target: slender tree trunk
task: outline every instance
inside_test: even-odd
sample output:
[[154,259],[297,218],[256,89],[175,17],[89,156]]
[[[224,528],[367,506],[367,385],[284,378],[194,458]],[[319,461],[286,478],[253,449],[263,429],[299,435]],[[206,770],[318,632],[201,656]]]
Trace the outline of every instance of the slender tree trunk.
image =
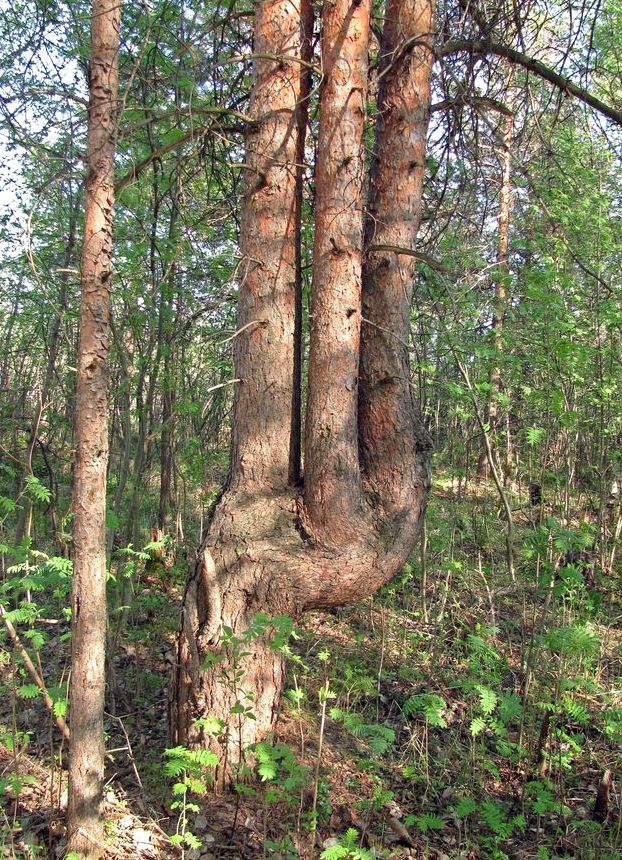
[[162,396],[162,427],[160,443],[160,486],[158,512],[158,530],[164,534],[166,530],[167,519],[171,505],[171,482],[173,459],[172,436],[173,404],[173,393],[171,389],[171,372],[170,361],[167,355],[164,367],[164,383],[166,387]]
[[108,446],[107,362],[109,343],[109,321],[114,191],[114,159],[117,123],[118,58],[120,5],[109,0],[93,0],[92,10],[84,239],[82,253],[82,290],[76,402],[76,458],[73,509],[74,513],[74,572],[72,596],[72,671],[69,715],[71,733],[69,770],[68,849],[85,858],[97,857],[102,854],[103,822],[101,815],[104,769],[104,746],[103,723],[105,681],[106,597],[105,533],[106,477]]
[[[373,493],[374,419],[359,413],[359,354],[365,403],[375,404],[377,361],[381,361],[373,340],[360,344],[363,247],[363,138],[370,8],[367,2],[340,0],[324,5],[322,37],[323,78],[320,99],[311,337],[303,494],[291,483],[292,407],[295,290],[290,289],[294,279],[297,206],[294,161],[300,151],[300,112],[306,110],[308,80],[301,74],[310,30],[309,5],[297,9],[290,0],[263,0],[257,12],[255,50],[258,57],[280,56],[280,61],[257,59],[250,112],[257,118],[249,131],[246,162],[251,166],[245,199],[242,244],[247,267],[240,289],[240,315],[235,375],[241,379],[235,398],[232,475],[210,521],[207,536],[186,584],[179,635],[179,656],[172,701],[171,725],[175,742],[212,746],[221,756],[220,779],[250,743],[263,737],[274,726],[283,680],[282,658],[270,648],[270,626],[264,616],[297,615],[307,610],[348,604],[371,594],[395,575],[416,545],[428,484],[428,438],[418,422],[410,394],[407,350],[399,351],[400,382],[386,402],[396,437],[389,485]],[[396,114],[413,123],[421,157],[417,163],[418,181],[396,203],[380,177],[376,217],[381,223],[400,216],[403,202],[419,211],[429,99],[430,50],[416,53],[426,70],[425,81]],[[411,52],[399,53],[401,38],[430,33],[430,1],[417,0],[418,13],[406,29],[388,27],[385,48],[387,89],[403,63],[410,64]],[[382,177],[382,153],[392,152],[404,130],[402,122],[379,122],[374,176]],[[369,311],[373,331],[393,324],[386,314],[395,296],[390,295]],[[218,716],[227,727],[219,739],[209,739],[200,718]],[[398,294],[398,317],[407,327],[400,340],[408,337],[408,297]],[[389,4],[397,21],[411,16],[409,0]],[[411,247],[419,220],[406,215],[410,226],[401,239]],[[379,280],[362,291],[390,290],[393,285]],[[367,451],[361,462],[359,444]],[[246,708],[256,719],[244,718]]]
[[[111,333],[115,342],[120,369],[121,381],[118,387],[118,395],[120,402],[118,406],[120,431],[122,438],[122,448],[119,454],[116,469],[117,484],[113,502],[113,510],[115,521],[119,521],[124,492],[130,472],[132,445],[131,377],[131,364],[130,359],[125,350],[125,346],[114,323],[114,319],[111,315],[110,322]],[[108,529],[106,552],[108,561],[110,561],[114,547],[115,527]]]
[[[511,173],[512,140],[514,131],[513,102],[511,95],[511,71],[507,70],[508,77],[506,87],[506,101],[509,112],[503,116],[503,130],[500,156],[501,168],[499,202],[497,258],[497,271],[494,285],[492,337],[493,345],[496,354],[489,378],[490,388],[485,413],[485,423],[489,426],[495,460],[499,465],[500,473],[508,477],[511,470],[511,456],[506,454],[504,466],[502,469],[498,437],[504,419],[499,410],[499,398],[502,388],[502,378],[501,359],[504,349],[504,325],[508,302],[510,217],[513,196]],[[478,477],[484,477],[488,472],[488,463],[485,445],[480,452],[477,468]]]
[[[178,231],[179,201],[181,190],[181,179],[179,163],[175,167],[175,174],[170,193],[171,203],[171,211],[168,237],[171,257],[161,286],[163,303],[166,297],[168,307],[162,335],[166,346],[162,374],[162,426],[160,440],[160,487],[158,511],[158,528],[163,534],[166,530],[166,524],[171,506],[171,491],[174,443],[174,415],[173,408],[175,397],[175,328],[182,305],[182,293],[183,289],[174,257]],[[176,319],[173,319],[173,301],[176,292]],[[176,104],[179,109],[182,103],[176,90]]]

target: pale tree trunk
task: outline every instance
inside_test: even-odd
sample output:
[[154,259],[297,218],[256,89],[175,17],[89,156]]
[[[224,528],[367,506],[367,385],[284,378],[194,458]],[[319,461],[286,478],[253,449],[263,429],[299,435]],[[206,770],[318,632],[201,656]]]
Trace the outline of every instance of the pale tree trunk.
[[107,361],[109,345],[109,322],[114,191],[113,177],[117,122],[118,59],[120,6],[110,0],[94,0],[92,8],[87,155],[86,161],[85,220],[81,270],[82,289],[76,401],[76,456],[73,505],[74,574],[72,596],[72,668],[69,712],[71,736],[70,743],[68,819],[68,850],[88,859],[100,856],[103,848],[103,820],[101,814],[104,771],[104,744],[103,723],[105,680],[106,599],[105,538],[106,480],[108,449]]
[[[249,131],[246,160],[250,168],[244,207],[242,246],[247,269],[240,287],[240,318],[235,373],[240,380],[235,403],[232,473],[186,585],[179,636],[179,664],[173,691],[171,720],[174,742],[210,746],[221,754],[220,781],[248,745],[266,735],[275,724],[283,678],[283,661],[253,624],[257,614],[297,616],[305,610],[350,604],[374,592],[400,570],[416,543],[429,482],[427,436],[419,424],[410,395],[407,349],[401,347],[390,360],[389,377],[401,376],[385,403],[395,433],[389,484],[377,491],[373,459],[378,361],[385,361],[372,337],[361,342],[361,291],[390,290],[394,281],[372,283],[377,264],[384,269],[384,256],[371,255],[365,272],[371,286],[362,286],[363,244],[364,125],[370,4],[340,0],[325,4],[322,23],[322,79],[316,181],[311,335],[306,430],[304,489],[301,495],[288,468],[297,422],[290,413],[294,390],[296,241],[299,212],[295,159],[300,157],[308,84],[304,61],[308,60],[309,6],[296,7],[290,0],[263,1],[257,9],[255,55],[281,57],[280,61],[257,59],[250,112],[257,119]],[[400,26],[387,28],[384,47],[386,103],[382,103],[374,172],[383,194],[375,193],[378,221],[408,220],[398,239],[410,250],[418,225],[429,101],[430,49],[398,52],[402,39],[430,33],[431,3],[388,3]],[[403,196],[394,194],[402,179],[384,178],[380,162],[411,122],[418,149]],[[378,331],[394,324],[386,311],[395,298],[404,330],[397,333],[400,343],[406,340],[409,295],[400,290],[369,310],[371,330]],[[391,94],[399,91],[413,64],[418,83],[392,120]],[[207,737],[197,718],[218,716],[229,728],[217,742]],[[412,279],[412,268],[396,266],[400,278]],[[245,708],[254,713],[254,720],[235,713]],[[372,405],[359,412],[359,399]],[[384,194],[384,182],[396,184]]]
[[[158,529],[165,535],[168,516],[171,508],[171,491],[174,455],[174,416],[176,360],[175,349],[175,330],[183,303],[183,290],[174,256],[169,261],[160,290],[168,292],[169,306],[163,334],[167,348],[165,354],[163,372],[162,397],[162,427],[160,441],[160,487],[158,513]],[[182,176],[179,154],[175,164],[172,185],[169,193],[171,210],[168,230],[169,244],[172,248],[176,247],[182,190]],[[185,42],[183,3],[180,17],[179,38],[181,43]],[[182,96],[179,86],[175,86],[175,106],[179,111],[182,107]],[[180,74],[186,72],[183,57],[179,69]],[[173,318],[173,303],[176,292],[176,314]]]
[[[507,422],[507,417],[502,415],[499,408],[499,398],[502,388],[501,358],[504,350],[504,326],[508,303],[510,218],[513,195],[511,170],[512,144],[514,126],[513,103],[511,85],[512,73],[508,66],[506,89],[506,103],[507,111],[503,116],[503,128],[500,155],[500,179],[496,278],[494,285],[493,308],[492,340],[495,353],[495,359],[490,371],[489,380],[490,389],[486,406],[484,423],[488,425],[494,458],[501,474],[507,479],[511,474],[510,439],[507,440],[505,461],[502,468],[498,436],[503,424]],[[490,473],[485,444],[478,459],[477,473],[480,478]],[[506,429],[509,437],[509,421]]]

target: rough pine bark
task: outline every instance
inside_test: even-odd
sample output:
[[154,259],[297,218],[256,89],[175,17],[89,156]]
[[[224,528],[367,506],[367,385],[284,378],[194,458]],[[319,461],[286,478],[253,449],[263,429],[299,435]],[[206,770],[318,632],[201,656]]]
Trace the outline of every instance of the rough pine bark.
[[[296,616],[307,610],[350,604],[374,592],[400,570],[415,545],[428,489],[428,439],[418,420],[409,390],[407,323],[412,271],[399,255],[369,253],[363,285],[363,140],[370,8],[367,0],[338,0],[324,5],[322,21],[322,75],[315,197],[316,231],[314,243],[311,334],[303,490],[292,479],[291,461],[296,439],[294,363],[296,290],[288,288],[296,269],[296,227],[288,217],[300,217],[293,159],[300,157],[309,80],[305,73],[311,27],[309,5],[296,6],[288,0],[261,0],[257,10],[255,48],[257,55],[246,160],[249,167],[243,222],[244,275],[240,287],[240,315],[235,362],[239,384],[234,406],[232,475],[213,514],[206,538],[186,584],[179,635],[178,667],[172,692],[171,724],[174,742],[210,746],[220,752],[222,778],[247,745],[263,737],[274,726],[283,682],[283,661],[253,624],[257,614]],[[384,91],[374,159],[375,219],[380,223],[406,219],[403,230],[375,238],[412,247],[418,223],[429,100],[430,50],[404,48],[402,40],[430,33],[431,0],[397,0],[388,4],[384,48]],[[389,292],[368,302],[363,331],[380,331],[396,324],[399,347],[367,336],[361,344],[361,293]],[[398,181],[380,163],[387,153],[403,149],[394,136],[409,135],[395,170],[407,169]],[[216,716],[229,726],[219,739],[208,738],[200,718]],[[377,410],[383,407],[394,436],[391,445]],[[395,265],[396,274],[385,280],[375,270]],[[410,94],[392,110],[402,87]],[[245,707],[254,712],[254,721],[237,713]],[[382,452],[374,459],[375,439]]]
[[[223,770],[229,757],[239,758],[239,749],[257,739],[256,725],[264,732],[274,725],[283,676],[282,662],[261,638],[246,646],[241,660],[222,641],[223,630],[243,634],[258,611],[291,612],[294,605],[276,578],[269,575],[265,548],[293,529],[294,509],[281,513],[280,505],[293,502],[290,484],[298,480],[300,468],[300,332],[301,324],[299,239],[302,168],[310,77],[312,14],[310,0],[262,0],[257,5],[254,35],[254,79],[249,108],[251,118],[246,139],[247,172],[242,212],[238,328],[234,351],[236,386],[233,411],[232,463],[228,487],[215,511],[205,541],[186,583],[179,640],[179,664],[172,691],[171,729],[176,742],[204,743],[204,731],[194,725],[195,718],[210,714],[229,722],[230,710],[240,701],[252,708],[257,720],[244,720],[222,740]],[[243,687],[232,676],[245,672]],[[211,670],[203,671],[208,656],[214,661]]]
[[231,488],[252,490],[266,485],[277,489],[287,486],[290,472],[291,422],[294,371],[297,273],[296,240],[299,217],[297,182],[301,178],[297,165],[302,154],[298,141],[305,127],[309,84],[308,63],[311,20],[309,4],[302,0],[277,0],[265,0],[257,5],[254,46],[256,58],[250,109],[251,121],[246,134],[246,162],[248,166],[242,210],[241,239],[242,264],[238,304],[238,335],[235,340],[234,357],[237,378],[242,380],[235,390],[231,479]]
[[369,45],[370,1],[335,0],[324,4],[322,18],[322,79],[315,178],[315,230],[305,451],[305,507],[314,535],[327,543],[342,545],[355,535],[361,512],[361,483],[358,450],[358,425],[357,418],[363,235],[363,198],[364,164],[363,136],[367,93],[367,61]]
[[381,50],[379,101],[376,143],[372,165],[366,231],[359,415],[362,464],[368,487],[385,515],[395,520],[411,521],[416,532],[419,512],[413,501],[425,479],[421,470],[427,469],[427,460],[420,453],[431,445],[420,421],[412,393],[409,360],[410,309],[415,271],[415,259],[407,254],[399,254],[399,248],[412,251],[420,224],[433,57],[434,0],[388,0]]
[[68,822],[68,849],[85,858],[100,857],[103,847],[103,820],[101,813],[104,771],[104,725],[106,606],[105,523],[108,446],[107,360],[109,345],[109,322],[114,191],[113,177],[117,122],[118,58],[120,5],[112,0],[94,0],[92,7],[88,123],[85,194],[85,220],[81,267],[81,301],[75,424],[77,446],[74,479],[73,512],[74,571],[72,595],[72,667],[69,712],[70,728]]

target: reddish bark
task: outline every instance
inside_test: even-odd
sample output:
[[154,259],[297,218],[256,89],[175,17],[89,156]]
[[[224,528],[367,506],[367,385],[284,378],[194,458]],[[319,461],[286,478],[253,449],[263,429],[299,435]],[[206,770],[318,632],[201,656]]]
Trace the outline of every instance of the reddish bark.
[[[372,166],[366,235],[367,252],[364,275],[360,408],[361,453],[364,473],[370,488],[389,515],[416,520],[420,513],[413,504],[427,483],[427,460],[420,452],[429,447],[428,437],[420,422],[412,395],[409,367],[409,318],[416,260],[410,255],[374,250],[374,246],[394,246],[412,250],[420,224],[427,130],[429,116],[434,0],[388,0],[381,52],[379,104],[376,144]],[[415,38],[418,44],[410,50],[400,50]]]
[[[410,256],[370,252],[364,288],[370,333],[360,347],[362,258],[363,129],[367,71],[368,3],[338,0],[324,6],[322,40],[323,71],[316,179],[316,228],[305,462],[304,497],[287,479],[287,447],[296,421],[286,410],[287,392],[291,395],[292,295],[270,266],[276,242],[277,258],[290,272],[295,231],[283,240],[296,195],[290,174],[266,155],[266,138],[282,148],[266,93],[300,92],[292,62],[258,66],[252,108],[258,120],[249,138],[248,163],[263,152],[268,186],[251,175],[245,201],[243,246],[248,266],[240,290],[241,315],[235,374],[243,379],[235,403],[232,478],[213,514],[206,539],[187,581],[179,640],[179,664],[173,691],[171,721],[175,743],[209,744],[221,754],[220,778],[246,747],[274,727],[283,680],[283,659],[271,650],[265,635],[244,639],[257,613],[298,615],[306,610],[350,604],[376,591],[399,571],[415,546],[428,487],[428,437],[419,422],[410,393],[407,349],[408,309],[413,271]],[[368,239],[412,247],[419,219],[432,53],[425,47],[399,52],[403,40],[430,31],[431,0],[389,2],[381,108],[371,198],[378,233],[368,227]],[[257,18],[262,54],[275,54],[284,30],[279,10],[292,10],[288,3],[264,1]],[[228,723],[227,733],[216,742],[206,737],[196,718],[216,715]],[[239,702],[251,709],[256,719],[230,719]],[[270,182],[274,176],[288,193],[287,203]],[[376,332],[395,326],[394,338],[377,337]],[[358,387],[359,353],[362,357],[360,416]],[[240,648],[231,645],[230,632],[244,643]]]
[[322,20],[322,61],[323,77],[320,95],[320,119],[316,163],[315,228],[305,455],[305,505],[312,532],[326,542],[339,546],[354,536],[361,511],[361,494],[357,416],[362,262],[364,161],[363,136],[367,90],[367,66],[370,7],[369,1],[337,0],[324,4]]
[[255,55],[254,81],[249,112],[254,121],[248,128],[246,146],[247,173],[242,215],[241,240],[242,263],[238,305],[238,330],[234,353],[236,376],[241,379],[235,390],[231,485],[251,490],[266,484],[278,489],[287,485],[290,473],[290,451],[292,434],[299,434],[299,426],[293,421],[296,303],[299,276],[296,249],[300,204],[298,191],[301,175],[297,165],[302,152],[300,140],[305,128],[309,82],[307,59],[310,53],[311,5],[303,0],[302,11],[296,0],[266,0],[258,4],[255,25]]
[[69,717],[71,734],[70,745],[68,819],[68,849],[81,857],[94,858],[102,854],[103,822],[101,814],[104,768],[104,745],[103,722],[105,682],[106,590],[105,537],[106,475],[108,452],[107,360],[109,344],[109,322],[114,189],[113,178],[117,123],[118,56],[120,6],[110,0],[94,0],[92,10],[84,238],[82,252],[81,277],[82,289],[76,401],[76,457],[73,504],[74,571],[72,597],[72,666]]
[[[310,78],[312,15],[309,0],[265,0],[258,4],[255,23],[255,69],[249,111],[254,120],[247,133],[246,162],[248,166],[241,233],[242,262],[238,309],[238,332],[234,354],[238,383],[234,400],[232,463],[229,487],[213,517],[204,547],[186,585],[179,642],[179,666],[173,691],[171,727],[177,742],[202,742],[202,731],[193,727],[194,718],[209,713],[228,719],[231,707],[245,695],[225,677],[236,657],[223,648],[228,663],[220,662],[209,672],[201,668],[208,654],[218,649],[224,627],[243,633],[259,610],[279,611],[279,596],[272,591],[262,559],[257,529],[272,522],[261,503],[288,493],[288,485],[298,481],[300,468],[300,342],[301,318],[299,250],[302,168]],[[248,647],[239,668],[245,670],[244,688],[254,695],[253,709],[264,734],[274,723],[282,681],[282,664],[261,640]],[[239,749],[256,739],[252,721],[246,720],[239,733],[231,733],[221,746],[225,758],[239,758]],[[292,607],[284,594],[283,612]]]

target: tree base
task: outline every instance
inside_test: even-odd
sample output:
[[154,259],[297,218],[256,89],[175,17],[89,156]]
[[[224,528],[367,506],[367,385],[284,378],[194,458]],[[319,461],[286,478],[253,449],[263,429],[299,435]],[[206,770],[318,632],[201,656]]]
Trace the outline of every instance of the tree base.
[[423,458],[418,480],[409,499],[386,513],[375,494],[368,493],[365,508],[351,527],[353,538],[337,547],[313,534],[301,499],[291,490],[252,493],[241,489],[227,489],[216,506],[205,541],[186,583],[178,641],[178,662],[170,701],[170,722],[173,744],[212,749],[219,757],[218,782],[222,785],[243,759],[245,750],[274,730],[284,681],[284,661],[273,640],[283,640],[283,628],[305,611],[353,604],[377,590],[402,569],[418,538],[429,482],[427,463]]

